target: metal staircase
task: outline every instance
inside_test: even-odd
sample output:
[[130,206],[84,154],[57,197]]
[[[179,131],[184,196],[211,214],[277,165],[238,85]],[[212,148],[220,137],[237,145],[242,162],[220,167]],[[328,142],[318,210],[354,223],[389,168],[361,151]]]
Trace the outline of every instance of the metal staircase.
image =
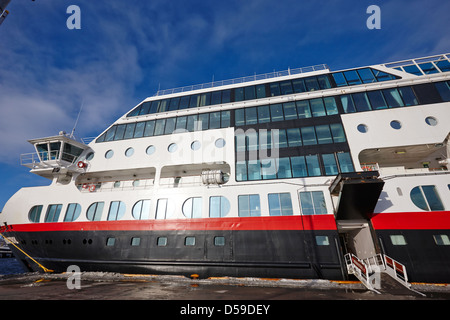
[[413,289],[409,283],[405,266],[399,262],[383,254],[378,254],[372,257],[365,259],[360,259],[351,253],[345,254],[345,262],[347,267],[348,273],[356,276],[366,288],[376,293],[380,294],[384,292],[388,293],[390,291],[395,287],[405,288],[413,292],[422,296],[426,296],[425,295]]

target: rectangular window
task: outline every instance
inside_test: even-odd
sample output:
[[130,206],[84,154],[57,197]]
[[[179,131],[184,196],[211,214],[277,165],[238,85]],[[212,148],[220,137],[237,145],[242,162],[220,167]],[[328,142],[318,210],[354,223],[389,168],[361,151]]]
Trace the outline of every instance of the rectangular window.
[[327,213],[327,209],[323,191],[314,191],[310,192],[299,192],[300,203],[303,215],[328,214]]
[[298,128],[290,128],[286,130],[288,142],[288,146],[291,147],[295,147],[302,146],[302,143],[300,133],[300,129]]
[[165,123],[166,119],[159,119],[156,121],[154,134],[155,136],[162,135],[163,135],[164,131]]
[[326,114],[324,104],[322,98],[318,98],[314,99],[311,99],[310,102],[311,109],[313,117],[318,117],[327,115]]
[[214,237],[214,246],[225,246],[225,237],[221,236],[218,236]]
[[143,137],[144,133],[144,129],[145,129],[146,122],[139,122],[137,123],[136,124],[136,128],[134,134],[134,138],[138,138]]
[[209,206],[210,204],[209,211],[209,217],[212,218],[216,218],[223,217],[227,215],[230,209],[230,204],[228,200],[228,199],[223,196],[212,196],[210,197]]
[[320,90],[320,88],[317,80],[316,77],[311,77],[304,79],[305,83],[307,90],[308,91],[313,91]]
[[346,94],[348,95],[344,95],[340,96],[341,102],[345,113],[351,113],[356,112],[356,111],[352,97],[353,96]]
[[236,180],[239,181],[247,181],[247,170],[246,161],[237,161],[236,164]]
[[301,134],[303,142],[303,145],[307,146],[308,145],[313,145],[317,144],[317,142],[314,127],[310,126],[312,127],[302,127],[301,130]]
[[190,115],[192,116],[188,116],[187,121],[187,125],[186,129],[190,132],[193,132],[197,130],[198,123],[198,116],[196,115]]
[[[204,130],[208,130],[209,128],[209,122],[210,114],[206,113],[207,114],[199,114],[198,118],[198,122],[197,126],[199,130],[199,131]],[[185,117],[184,117],[184,118],[188,119]],[[186,128],[186,125],[185,126]]]
[[277,176],[279,179],[286,178],[291,178],[292,176],[290,161],[291,160],[287,157],[285,158],[276,158]]
[[356,93],[352,94],[353,99],[356,107],[356,110],[361,112],[363,111],[367,111],[371,110],[370,103],[368,99],[367,94],[364,92],[360,93]]
[[272,131],[272,139],[273,137],[272,143],[272,147],[275,148],[285,148],[289,145],[287,143],[286,130],[282,129],[275,129],[270,131]]
[[245,100],[252,100],[256,98],[255,86],[249,86],[244,88],[245,94]]
[[153,120],[149,121],[148,120],[145,124],[144,136],[146,137],[153,136],[154,132],[155,125],[155,121]]
[[293,90],[292,85],[290,81],[285,81],[280,83],[280,87],[281,95],[285,95],[292,94],[293,92]]
[[377,82],[370,68],[365,68],[357,70],[357,71],[363,83],[370,83]]
[[59,216],[62,208],[62,204],[53,204],[48,206],[47,211],[45,218],[45,222],[58,222]]
[[326,144],[333,143],[333,140],[331,134],[330,129],[328,125],[319,125],[321,126],[316,126],[315,128],[317,136],[318,144]]
[[292,176],[295,178],[302,177],[306,177],[307,175],[307,170],[304,156],[298,156],[296,157],[291,157]]
[[260,160],[262,171],[262,178],[265,179],[275,179],[277,176],[277,171],[274,159],[263,159],[261,160]]
[[221,128],[227,128],[231,126],[231,115],[230,111],[222,111],[221,114]]
[[168,103],[169,99],[165,99],[167,100],[161,100],[158,107],[158,112],[163,112],[167,111]]
[[340,172],[338,172],[338,168],[336,163],[336,159],[334,154],[322,154],[322,158],[326,175],[336,175]]
[[257,180],[261,180],[261,168],[260,161],[258,160],[249,160],[248,163],[248,180],[252,180],[250,181]]
[[186,237],[185,240],[184,245],[187,246],[195,246],[196,240],[196,238],[192,236],[188,236],[190,237]]
[[325,107],[327,115],[333,115],[338,114],[338,110],[336,102],[335,97],[327,97],[325,98],[324,99]]
[[141,238],[137,237],[132,237],[131,240],[131,246],[140,246],[141,240]]
[[341,73],[343,72],[337,72],[332,74],[333,77],[337,86],[339,87],[343,86],[347,86],[347,83],[343,74]]
[[113,237],[108,237],[106,243],[107,246],[114,246],[116,241],[117,240]]
[[373,110],[381,109],[385,109],[387,108],[387,104],[381,92],[382,91],[376,90],[378,91],[373,91],[367,92],[371,105]]
[[269,106],[265,105],[267,106],[262,106],[258,107],[258,122],[261,123],[266,123],[271,121],[270,116]]
[[436,188],[434,185],[423,185],[425,186],[421,186],[423,192],[428,203],[428,205],[431,211],[440,211],[444,210],[444,207]]
[[125,211],[125,204],[121,201],[112,201],[110,205],[109,211],[108,213],[107,220],[110,221],[118,220],[124,215]]
[[214,91],[216,92],[212,92],[211,99],[211,105],[216,105],[221,103],[221,91]]
[[328,236],[315,236],[316,244],[319,246],[329,246],[330,244]]
[[272,104],[274,105],[270,105],[271,117],[271,121],[274,122],[279,121],[283,121],[284,119],[283,115],[282,104]]
[[[209,125],[209,129],[216,129],[220,128],[221,124],[220,115],[221,117],[221,111],[217,112],[210,113]],[[193,131],[195,131],[199,128],[197,128]]]
[[[116,131],[114,138],[114,140],[121,140],[123,139],[126,127],[125,123],[117,126]],[[108,138],[107,136],[107,141],[109,141]]]
[[245,115],[246,125],[251,125],[256,124],[258,123],[257,114],[257,108],[255,107],[251,107],[253,108],[249,108],[245,109]]
[[247,130],[245,135],[246,141],[247,151],[251,151],[258,150],[259,143],[258,142],[258,133],[257,131],[253,129],[248,129],[250,130]]
[[156,219],[166,219],[167,204],[168,200],[169,199],[158,199],[157,204],[156,215]]
[[169,107],[169,111],[179,110],[178,109],[179,104],[180,100],[180,97],[175,97],[177,98],[172,98],[170,101]]
[[166,118],[166,122],[164,134],[172,134],[175,129],[176,118],[168,118],[167,120]]
[[199,106],[200,100],[200,96],[198,95],[191,95],[190,99],[189,108],[195,108]]
[[268,196],[269,208],[269,212],[270,216],[282,216],[293,215],[293,212],[291,198],[290,193],[276,193],[274,194],[269,194]]
[[296,101],[297,109],[298,116],[300,119],[305,118],[311,118],[312,116],[311,110],[310,107],[309,100],[305,100],[301,101]]
[[321,75],[316,77],[320,87],[322,90],[331,88],[331,85],[329,79],[327,75]]
[[362,83],[356,70],[348,70],[350,71],[345,71],[344,74],[345,77],[349,86],[360,84]]
[[435,83],[435,86],[439,93],[443,101],[450,101],[450,86],[449,82],[438,82],[440,83]]
[[280,90],[279,85],[276,81],[276,83],[271,83],[270,86],[270,92],[272,97],[275,96],[279,96],[280,94]]
[[335,123],[337,124],[330,124],[330,127],[333,138],[334,143],[346,142],[346,139],[344,131],[342,125],[339,123]]
[[167,246],[168,241],[167,237],[158,237],[157,240],[157,246]]
[[253,194],[251,195],[239,195],[238,198],[238,213],[239,217],[244,217],[259,216],[261,215],[260,210],[260,196],[257,194]]
[[394,88],[390,89],[386,89],[382,90],[382,92],[386,100],[388,107],[391,108],[401,107],[405,105],[404,104],[398,89]]
[[257,85],[256,88],[256,95],[258,99],[263,98],[267,97],[266,96],[266,94],[265,85],[263,84],[261,85]]
[[263,129],[259,130],[259,146],[261,150],[271,149],[272,147],[272,134],[271,130],[270,130]]
[[418,101],[411,87],[400,87],[398,89],[401,95],[404,102],[405,106],[409,106],[418,105]]
[[181,96],[179,107],[180,110],[185,109],[187,109],[189,106],[190,96],[183,96],[182,98]]
[[340,170],[340,172],[345,173],[352,172],[355,170],[354,169],[350,155],[348,152],[341,152],[337,154]]
[[306,87],[303,79],[297,79],[292,81],[293,85],[293,89],[295,93],[299,93],[306,92]]
[[245,125],[245,110],[243,109],[239,109],[235,110],[235,125],[237,126],[241,126]]
[[236,88],[235,90],[234,88],[235,98],[234,100],[237,101],[235,102],[242,101],[244,100],[244,88]]
[[407,243],[405,237],[402,235],[390,235],[390,239],[392,244],[396,246],[400,246],[407,245]]
[[321,172],[318,157],[317,155],[310,155],[305,157],[308,171],[308,176],[320,176],[321,174]]
[[184,116],[182,117],[178,117],[177,116],[176,125],[175,129],[181,131],[179,132],[184,132],[186,130],[187,118],[188,117]]
[[288,102],[290,103],[285,103],[283,104],[284,114],[285,120],[290,120],[297,119],[297,112],[295,102]]
[[226,89],[228,90],[223,90],[222,93],[222,104],[228,103],[231,102],[231,89]]

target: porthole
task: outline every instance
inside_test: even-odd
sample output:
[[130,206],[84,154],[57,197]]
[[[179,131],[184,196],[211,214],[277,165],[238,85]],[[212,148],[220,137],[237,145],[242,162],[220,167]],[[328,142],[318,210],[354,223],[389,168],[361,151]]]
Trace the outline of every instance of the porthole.
[[168,150],[170,153],[174,153],[177,149],[178,147],[176,143],[173,143],[168,146]]
[[134,153],[134,148],[131,147],[129,148],[125,151],[125,154],[127,157],[131,157]]
[[225,146],[226,142],[223,138],[220,138],[215,141],[215,146],[218,148],[223,148]]
[[362,133],[364,133],[368,132],[368,127],[364,124],[360,124],[357,126],[357,130]]
[[200,149],[201,145],[201,143],[200,142],[196,140],[195,142],[194,140],[191,144],[191,149],[195,151]]
[[398,120],[394,120],[390,122],[390,126],[394,129],[398,130],[401,129],[402,125]]
[[155,151],[155,147],[152,145],[150,145],[146,150],[146,154],[148,155],[152,155]]
[[114,151],[112,150],[108,150],[105,154],[105,158],[108,159],[112,158],[114,154]]
[[426,118],[425,121],[429,126],[436,126],[438,123],[437,119],[434,117],[430,116]]

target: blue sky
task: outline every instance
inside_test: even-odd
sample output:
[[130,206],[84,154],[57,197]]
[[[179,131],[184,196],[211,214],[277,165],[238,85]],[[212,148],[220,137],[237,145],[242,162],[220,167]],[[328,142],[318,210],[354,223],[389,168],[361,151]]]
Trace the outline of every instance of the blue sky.
[[[169,0],[90,1],[86,0],[12,0],[8,7],[10,13],[0,28],[0,210],[11,196],[21,187],[50,184],[48,180],[29,173],[27,168],[19,166],[20,154],[34,151],[27,139],[56,135],[60,130],[71,131],[82,103],[83,109],[75,134],[79,138],[97,135],[116,119],[160,88],[165,89],[219,80],[325,63],[333,70],[393,61],[450,52],[450,24],[448,18],[450,1],[434,0],[383,1],[373,0],[347,1],[319,0],[233,0],[229,1]],[[381,30],[370,30],[366,27],[367,7],[374,4],[381,8]],[[66,27],[67,9],[71,5],[78,5],[81,10],[81,30],[70,30]]]

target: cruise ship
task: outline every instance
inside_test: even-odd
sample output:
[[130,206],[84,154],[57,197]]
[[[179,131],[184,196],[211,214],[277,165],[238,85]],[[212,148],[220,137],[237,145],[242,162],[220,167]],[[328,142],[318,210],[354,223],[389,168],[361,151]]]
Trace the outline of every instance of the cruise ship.
[[10,198],[0,215],[1,231],[19,261],[29,270],[64,272],[74,264],[81,270],[146,274],[172,274],[205,277],[216,276],[346,280],[352,274],[368,282],[377,267],[404,281],[450,283],[450,53],[407,60],[335,71],[321,65],[160,91],[129,110],[96,137],[80,141],[62,131],[54,136],[28,140],[36,148],[34,153],[21,155],[20,160],[32,173],[49,179],[49,186],[23,188]]

